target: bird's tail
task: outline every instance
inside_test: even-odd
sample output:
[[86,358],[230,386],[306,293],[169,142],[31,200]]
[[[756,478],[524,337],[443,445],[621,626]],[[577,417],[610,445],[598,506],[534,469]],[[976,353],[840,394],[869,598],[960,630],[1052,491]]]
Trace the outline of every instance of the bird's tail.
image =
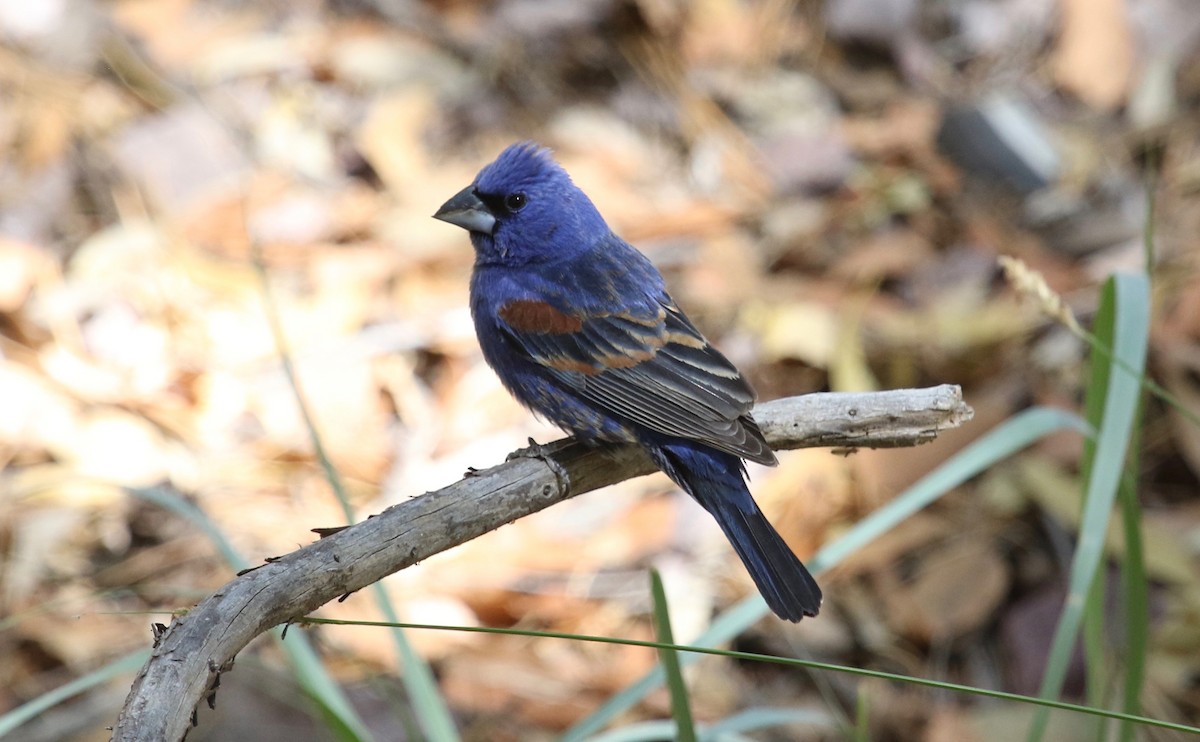
[[669,444],[651,448],[651,455],[666,474],[697,500],[716,520],[737,553],[771,610],[781,618],[795,622],[806,616],[817,616],[822,600],[822,592],[813,577],[766,518],[753,499],[745,482],[741,460],[730,454],[687,444]]

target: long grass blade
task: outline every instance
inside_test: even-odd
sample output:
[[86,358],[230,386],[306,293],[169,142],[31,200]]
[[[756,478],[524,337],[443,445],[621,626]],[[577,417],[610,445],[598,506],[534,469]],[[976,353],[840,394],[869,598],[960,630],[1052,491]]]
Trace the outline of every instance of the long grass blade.
[[[659,649],[660,662],[663,669],[671,700],[672,715],[675,723],[675,731],[674,738],[682,742],[696,742],[697,735],[686,685],[684,681],[678,655],[674,649]],[[674,644],[673,631],[671,626],[665,592],[660,575],[656,569],[651,569],[650,574],[653,614],[658,642],[665,644]]]
[[[373,736],[337,684],[328,674],[308,638],[296,631],[289,640],[283,641],[283,629],[277,628],[271,632],[287,656],[301,686],[317,705],[339,739],[348,740],[372,740]],[[204,512],[172,490],[162,487],[132,488],[126,490],[132,495],[153,503],[178,515],[209,537],[234,571],[247,569],[248,564],[217,525]]]
[[[832,718],[825,710],[797,708],[751,708],[734,714],[717,722],[696,725],[699,742],[736,742],[740,740],[752,741],[742,734],[785,725],[801,725],[830,730],[834,728]],[[588,742],[657,742],[674,739],[675,729],[674,721],[656,720],[631,724],[590,737]]]
[[[508,635],[544,639],[552,639],[662,649],[672,649],[681,654],[681,660],[692,654],[718,656],[747,661],[762,662],[818,671],[835,672],[859,677],[899,683],[1003,701],[1023,703],[1117,720],[1127,719],[1136,724],[1200,736],[1200,727],[1141,716],[1132,717],[1119,711],[983,688],[844,665],[740,651],[710,648],[692,645],[665,645],[660,642],[619,637],[609,637],[540,630],[473,626],[456,626],[433,624],[402,623],[398,626],[411,630],[426,630]],[[394,624],[372,621],[306,618],[297,623],[336,625],[373,626],[394,629]]]
[[150,654],[149,649],[132,653],[110,662],[98,669],[42,694],[24,704],[12,709],[0,716],[0,739],[4,738],[24,724],[37,717],[56,705],[125,673],[133,673],[147,660]]
[[[1104,334],[1110,334],[1114,357],[1134,373],[1108,373],[1104,392],[1103,422],[1097,432],[1092,466],[1086,473],[1085,508],[1081,524],[1078,545],[1072,565],[1065,608],[1057,626],[1039,696],[1045,699],[1058,698],[1065,677],[1071,653],[1078,637],[1089,592],[1101,562],[1106,531],[1123,470],[1137,408],[1148,339],[1149,317],[1149,286],[1145,275],[1118,274],[1109,279],[1103,290],[1101,317],[1105,316],[1104,305],[1110,305],[1112,321],[1096,328]],[[1048,711],[1044,707],[1036,714],[1027,737],[1032,742],[1042,740],[1048,721]]]
[[[1141,714],[1141,694],[1145,679],[1146,663],[1149,638],[1149,593],[1141,532],[1141,510],[1136,491],[1136,464],[1123,481],[1119,494],[1125,542],[1125,558],[1122,569],[1122,593],[1125,619],[1124,650],[1124,673],[1122,709],[1126,714],[1137,715]],[[1121,721],[1119,735],[1120,742],[1133,742],[1136,726],[1128,721]]]
[[[1107,693],[1111,690],[1109,660],[1105,638],[1106,581],[1102,564],[1098,564],[1092,576],[1084,607],[1082,628],[1085,665],[1087,698],[1090,705],[1105,706]],[[1107,392],[1114,367],[1108,359],[1102,359],[1097,353],[1091,359],[1084,403],[1084,416],[1093,429],[1102,430]],[[1106,291],[1093,321],[1093,335],[1101,345],[1112,349],[1116,310],[1111,293]],[[1096,437],[1084,438],[1080,470],[1084,473],[1083,486],[1085,498],[1095,469]],[[1092,737],[1098,742],[1106,741],[1105,721],[1097,718]],[[1066,658],[1050,656],[1050,662],[1070,662],[1074,649],[1072,645],[1057,648],[1067,653]],[[1086,513],[1088,501],[1084,498],[1081,509]],[[1081,514],[1081,530],[1085,517]]]
[[[1144,685],[1149,641],[1149,592],[1142,535],[1142,514],[1136,486],[1140,478],[1141,467],[1139,454],[1142,449],[1141,440],[1149,388],[1143,385],[1144,391],[1137,412],[1129,462],[1118,495],[1121,510],[1125,547],[1121,573],[1125,626],[1124,643],[1124,676],[1122,688],[1122,710],[1129,715],[1139,715],[1141,711],[1141,694]],[[1155,264],[1155,245],[1157,204],[1158,166],[1156,161],[1148,168],[1147,187],[1147,208],[1143,234],[1143,242],[1145,257],[1144,274],[1152,277]],[[1120,721],[1118,738],[1122,742],[1133,742],[1137,727],[1129,721]]]
[[[448,707],[438,688],[436,680],[430,667],[411,645],[402,629],[397,628],[391,635],[403,671],[402,681],[425,737],[432,742],[456,742],[460,739]],[[302,392],[291,356],[287,349],[281,320],[274,302],[267,273],[256,246],[254,264],[259,276],[266,313],[275,339],[283,371],[293,392],[317,459],[342,508],[348,523],[355,520],[353,509],[339,473],[327,453],[313,417]],[[394,624],[399,617],[382,585],[377,583],[372,586],[372,594],[381,611]]]

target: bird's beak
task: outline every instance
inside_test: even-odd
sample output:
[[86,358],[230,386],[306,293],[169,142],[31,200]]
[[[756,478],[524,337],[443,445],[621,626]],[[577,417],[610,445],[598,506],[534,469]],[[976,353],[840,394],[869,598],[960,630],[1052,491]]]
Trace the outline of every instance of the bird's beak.
[[497,220],[484,203],[476,194],[473,186],[468,186],[443,204],[432,217],[455,225],[470,231],[491,235]]

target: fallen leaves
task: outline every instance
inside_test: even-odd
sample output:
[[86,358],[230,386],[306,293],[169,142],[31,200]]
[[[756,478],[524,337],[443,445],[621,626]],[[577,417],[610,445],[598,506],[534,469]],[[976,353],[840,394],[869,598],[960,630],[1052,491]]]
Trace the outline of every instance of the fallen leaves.
[[[1200,290],[1195,283],[1196,159],[1186,118],[1196,77],[1190,7],[1064,2],[1055,38],[1051,11],[1018,3],[831,3],[825,18],[789,3],[425,3],[385,18],[353,3],[291,7],[124,0],[78,14],[0,10],[0,140],[9,156],[0,168],[0,507],[0,610],[10,617],[1,636],[0,706],[9,707],[144,640],[145,611],[182,608],[230,574],[192,524],[130,498],[124,488],[167,482],[207,515],[253,561],[287,552],[345,518],[319,468],[270,320],[274,313],[303,398],[359,517],[498,461],[527,440],[559,436],[512,400],[480,358],[465,296],[473,254],[465,236],[428,216],[509,141],[530,137],[548,144],[617,230],[662,266],[674,297],[768,398],[809,391],[962,382],[977,414],[972,428],[914,450],[786,453],[777,469],[753,468],[752,490],[790,544],[805,558],[1013,412],[1031,403],[1078,406],[1085,346],[1023,301],[999,278],[996,256],[1013,254],[1039,273],[1087,327],[1098,275],[1145,262],[1136,242],[1144,209],[1137,162],[1161,143],[1159,304],[1151,365],[1157,380],[1190,409],[1199,408]],[[1061,606],[1057,550],[1077,529],[1079,437],[1061,435],[973,482],[859,552],[822,582],[828,599],[821,618],[791,628],[765,620],[747,639],[786,651],[790,641],[821,657],[1025,689],[1045,658],[1035,639]],[[665,574],[679,637],[696,635],[718,610],[753,588],[709,517],[658,477],[625,483],[518,522],[388,579],[384,586],[409,621],[520,626],[649,639],[645,568]],[[423,631],[415,644],[434,663],[453,708],[484,737],[501,726],[515,740],[564,729],[654,664],[650,650]],[[1185,700],[1195,665],[1195,492],[1200,446],[1194,423],[1173,407],[1149,407],[1143,449],[1147,568],[1158,583],[1150,673],[1162,695]],[[1004,79],[1006,129],[1052,150],[1049,193],[1019,194],[943,150],[937,138],[949,111],[984,109]],[[867,687],[880,704],[872,729],[901,738],[1013,737],[1013,724],[973,708],[931,707],[893,689]],[[812,695],[799,679],[713,660],[692,681],[711,718],[763,699],[792,706]],[[328,629],[323,646],[346,681],[396,668],[378,628]],[[1129,144],[1120,110],[1136,103],[1140,45],[1150,50],[1159,81],[1156,128]],[[360,594],[325,615],[381,618]],[[635,714],[665,715],[661,694]],[[1051,86],[1084,104],[1064,107]]]

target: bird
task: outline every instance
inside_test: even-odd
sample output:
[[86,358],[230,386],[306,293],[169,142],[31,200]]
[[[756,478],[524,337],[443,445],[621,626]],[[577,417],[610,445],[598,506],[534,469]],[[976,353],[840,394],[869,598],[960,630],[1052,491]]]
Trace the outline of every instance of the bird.
[[714,517],[770,608],[780,618],[794,622],[817,615],[823,598],[817,582],[760,510],[748,489],[745,460],[773,466],[779,462],[750,413],[756,394],[737,368],[710,344],[668,293],[663,277],[648,258],[612,231],[594,204],[543,146],[527,141],[511,144],[432,216],[468,231],[475,255],[468,300],[482,355],[510,394],[525,407],[578,438],[589,441],[633,443],[642,447],[655,465]]

